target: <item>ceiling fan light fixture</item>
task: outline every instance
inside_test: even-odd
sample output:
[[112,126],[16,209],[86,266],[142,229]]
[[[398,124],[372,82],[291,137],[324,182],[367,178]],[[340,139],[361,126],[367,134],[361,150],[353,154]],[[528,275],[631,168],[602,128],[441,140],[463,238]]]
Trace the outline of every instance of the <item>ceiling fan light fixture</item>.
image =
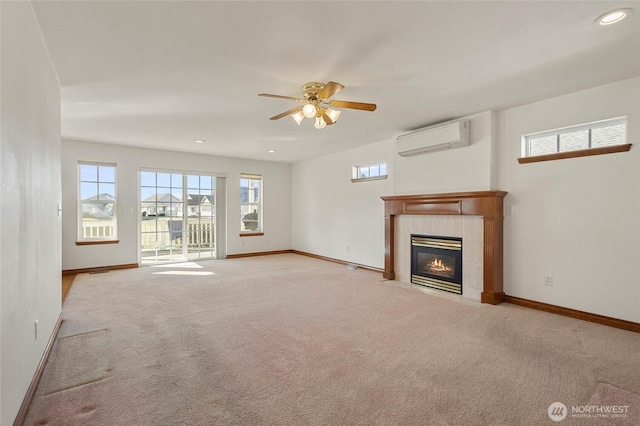
[[340,111],[331,109],[332,108],[327,108],[326,111],[326,113],[334,124],[338,119],[341,113]]
[[376,104],[369,103],[338,100],[330,100],[328,99],[344,88],[342,84],[330,81],[326,84],[319,82],[310,82],[303,85],[302,90],[303,96],[299,98],[288,96],[262,93],[257,96],[268,97],[291,100],[302,103],[302,105],[295,107],[269,118],[272,120],[278,120],[289,115],[293,118],[296,123],[300,126],[304,118],[314,119],[314,127],[320,129],[335,124],[340,116],[341,112],[330,107],[351,109],[371,112],[376,110]]
[[312,104],[308,103],[303,107],[302,112],[305,118],[312,118],[316,117],[317,113],[316,107]]
[[300,111],[297,112],[291,115],[291,116],[298,125],[300,125],[302,121],[303,121],[305,117],[303,113]]

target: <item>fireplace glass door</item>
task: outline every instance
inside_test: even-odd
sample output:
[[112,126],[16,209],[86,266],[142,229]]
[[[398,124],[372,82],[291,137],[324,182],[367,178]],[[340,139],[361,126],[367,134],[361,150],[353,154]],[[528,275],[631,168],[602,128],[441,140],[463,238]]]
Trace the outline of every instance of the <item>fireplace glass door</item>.
[[462,294],[462,238],[416,235],[411,235],[411,282],[417,284],[459,294]]

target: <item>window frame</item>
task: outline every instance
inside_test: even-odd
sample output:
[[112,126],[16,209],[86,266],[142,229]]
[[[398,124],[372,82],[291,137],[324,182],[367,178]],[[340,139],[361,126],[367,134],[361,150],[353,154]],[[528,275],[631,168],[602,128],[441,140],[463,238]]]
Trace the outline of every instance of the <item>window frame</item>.
[[[387,170],[387,162],[377,162],[373,163],[355,166],[352,167],[352,177],[351,182],[353,183],[370,181],[387,179],[388,175]],[[370,176],[370,172],[372,167],[378,167],[378,174],[375,176]],[[367,177],[361,177],[365,169],[367,169]],[[384,166],[384,174],[381,173],[382,166]]]
[[[262,174],[250,173],[241,173],[239,182],[240,186],[240,236],[260,236],[264,235],[263,220],[264,180]],[[257,220],[256,218],[257,228],[254,230],[244,230],[243,228],[246,221],[244,220],[243,209],[244,206],[253,206],[257,212]],[[242,190],[243,192],[242,180],[249,180],[247,188],[248,193],[255,189],[251,183],[252,181],[259,182],[257,201],[243,201]]]
[[[117,203],[117,164],[115,163],[88,161],[78,161],[77,170],[77,210],[78,214],[77,225],[77,234],[76,245],[82,245],[115,244],[119,242],[118,238]],[[111,204],[112,208],[111,216],[112,218],[111,235],[106,236],[84,237],[84,206],[100,204],[104,205]],[[100,196],[100,183],[113,184],[113,199],[109,200],[102,200],[98,199],[89,201],[82,200],[82,183],[93,183],[97,184],[97,192],[96,197]],[[96,166],[96,180],[82,180],[82,166]],[[113,182],[100,179],[100,167],[109,167],[113,168]]]
[[[618,117],[549,130],[525,134],[521,138],[521,157],[517,159],[520,164],[561,159],[572,158],[628,151],[630,150],[631,144],[627,143],[628,133],[628,124],[627,115]],[[624,124],[624,138],[623,143],[618,143],[593,147],[592,142],[593,130],[601,129],[620,124]],[[581,131],[587,131],[587,139],[588,147],[583,149],[561,150],[561,136]],[[550,136],[556,136],[556,151],[550,153],[531,155],[531,142],[534,140]]]

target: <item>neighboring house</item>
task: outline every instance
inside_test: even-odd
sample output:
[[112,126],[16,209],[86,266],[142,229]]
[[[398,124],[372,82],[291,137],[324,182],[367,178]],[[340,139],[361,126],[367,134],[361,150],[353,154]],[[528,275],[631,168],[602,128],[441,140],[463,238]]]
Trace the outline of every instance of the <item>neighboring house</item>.
[[[183,201],[169,193],[162,193],[150,196],[142,201],[142,208],[141,212],[143,217],[156,216],[163,216],[180,217],[184,215]],[[187,194],[187,215],[191,217],[204,216],[211,216],[213,203],[210,196],[197,194]]]
[[[113,203],[104,202],[110,200],[114,200],[113,195],[106,193],[101,193],[83,200],[82,207],[82,211],[83,217],[94,218],[98,219],[108,217],[113,217]],[[95,204],[89,203],[94,200],[97,202]]]
[[156,216],[182,216],[181,200],[169,193],[163,193],[161,194],[155,194],[147,198],[142,201],[142,210],[141,212],[143,217]]
[[188,216],[206,216],[212,216],[212,200],[209,196],[205,195],[197,194],[188,194],[187,199],[188,212]]

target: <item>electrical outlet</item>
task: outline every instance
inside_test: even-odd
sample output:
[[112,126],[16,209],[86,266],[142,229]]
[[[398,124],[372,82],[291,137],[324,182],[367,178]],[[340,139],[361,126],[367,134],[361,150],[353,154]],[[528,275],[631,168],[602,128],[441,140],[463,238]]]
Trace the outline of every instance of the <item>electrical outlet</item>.
[[551,276],[545,276],[544,279],[544,284],[547,286],[553,286],[553,277]]
[[34,323],[34,337],[36,341],[38,338],[38,327],[39,319],[36,319]]

